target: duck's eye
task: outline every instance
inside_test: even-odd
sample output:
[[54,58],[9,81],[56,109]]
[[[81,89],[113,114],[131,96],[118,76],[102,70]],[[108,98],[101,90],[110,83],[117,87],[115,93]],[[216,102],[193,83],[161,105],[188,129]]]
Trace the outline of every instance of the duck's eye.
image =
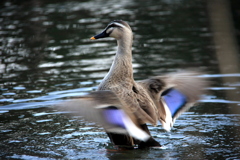
[[117,25],[113,23],[112,25],[111,23],[108,27],[110,28],[111,27],[119,27]]

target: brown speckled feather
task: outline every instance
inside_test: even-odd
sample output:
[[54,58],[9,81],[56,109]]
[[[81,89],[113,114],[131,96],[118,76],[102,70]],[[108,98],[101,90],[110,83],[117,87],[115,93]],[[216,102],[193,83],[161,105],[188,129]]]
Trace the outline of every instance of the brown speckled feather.
[[175,115],[172,119],[173,123],[178,116],[191,107],[200,99],[201,94],[203,94],[204,90],[204,88],[208,86],[208,81],[204,78],[198,76],[202,73],[198,72],[190,71],[184,71],[186,72],[181,72],[173,73],[161,76],[158,76],[138,82],[144,89],[148,91],[148,96],[149,94],[157,107],[158,113],[158,121],[159,119],[162,124],[165,121],[167,114],[163,106],[163,102],[162,93],[167,90],[171,88],[177,89],[187,97],[187,103],[183,106],[181,108]]

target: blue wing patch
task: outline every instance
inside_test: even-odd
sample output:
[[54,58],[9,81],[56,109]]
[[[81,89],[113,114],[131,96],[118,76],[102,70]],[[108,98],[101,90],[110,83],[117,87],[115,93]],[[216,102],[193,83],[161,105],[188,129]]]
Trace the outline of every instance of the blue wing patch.
[[179,91],[175,89],[174,90],[173,88],[168,90],[163,93],[163,97],[171,113],[171,115],[173,118],[178,111],[180,109],[185,105],[187,101],[187,97]]
[[119,126],[125,129],[126,129],[126,127],[123,121],[124,116],[126,116],[123,111],[116,108],[116,107],[111,106],[107,108],[104,108],[103,113],[105,120],[109,123],[113,125]]

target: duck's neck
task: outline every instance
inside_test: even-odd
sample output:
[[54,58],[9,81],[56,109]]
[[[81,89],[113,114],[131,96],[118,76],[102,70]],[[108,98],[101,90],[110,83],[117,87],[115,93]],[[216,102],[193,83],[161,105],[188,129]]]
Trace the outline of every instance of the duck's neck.
[[132,35],[128,35],[130,36],[124,36],[120,39],[117,40],[117,42],[118,46],[116,55],[111,67],[108,73],[104,79],[113,79],[113,81],[120,82],[120,81],[123,82],[131,81],[133,80],[133,76],[132,59]]

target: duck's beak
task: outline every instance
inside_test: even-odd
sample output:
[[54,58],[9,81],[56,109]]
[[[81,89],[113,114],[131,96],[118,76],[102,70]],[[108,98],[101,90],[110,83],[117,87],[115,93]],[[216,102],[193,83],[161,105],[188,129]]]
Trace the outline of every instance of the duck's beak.
[[105,29],[103,32],[90,38],[92,40],[103,38],[108,37],[110,36],[106,33]]

